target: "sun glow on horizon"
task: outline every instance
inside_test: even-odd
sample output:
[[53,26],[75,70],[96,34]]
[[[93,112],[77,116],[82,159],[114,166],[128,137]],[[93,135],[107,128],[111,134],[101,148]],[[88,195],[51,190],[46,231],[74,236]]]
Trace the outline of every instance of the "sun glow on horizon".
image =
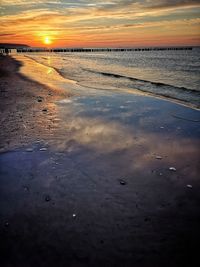
[[43,41],[44,43],[44,44],[48,45],[52,44],[52,40],[49,38],[51,37],[45,36]]

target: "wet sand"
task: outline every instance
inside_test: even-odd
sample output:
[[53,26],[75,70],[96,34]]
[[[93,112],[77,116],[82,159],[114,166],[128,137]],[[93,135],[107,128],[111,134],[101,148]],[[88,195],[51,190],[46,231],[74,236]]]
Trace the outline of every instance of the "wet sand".
[[129,267],[184,266],[199,266],[198,252],[200,215],[199,206],[200,202],[199,159],[199,112],[170,102],[149,97],[115,93],[90,97],[72,96],[71,92],[57,88],[48,87],[26,78],[18,73],[20,64],[9,57],[2,57],[0,74],[1,96],[1,133],[0,176],[0,266],[26,267],[31,266],[121,266]]
[[47,137],[52,134],[52,132],[55,127],[57,116],[55,101],[60,99],[69,97],[71,94],[60,88],[50,88],[27,78],[19,73],[18,71],[22,64],[9,57],[1,57],[0,73],[1,99],[1,104],[0,108],[1,114],[0,121],[3,126],[3,130],[0,134],[0,151],[11,149],[20,145],[26,145],[28,142],[33,141],[38,138]]

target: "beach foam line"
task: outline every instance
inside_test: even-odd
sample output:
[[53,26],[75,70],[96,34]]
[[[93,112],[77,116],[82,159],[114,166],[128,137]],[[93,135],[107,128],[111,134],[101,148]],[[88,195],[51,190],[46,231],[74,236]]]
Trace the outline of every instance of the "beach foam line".
[[120,79],[126,79],[130,81],[129,85],[125,88],[122,90],[130,90],[138,90],[148,94],[154,95],[155,97],[159,97],[165,98],[169,100],[173,100],[183,102],[185,106],[186,105],[193,108],[198,109],[200,108],[199,104],[200,102],[200,91],[193,89],[182,87],[175,86],[168,84],[140,79],[133,77],[122,75],[117,73],[101,72],[85,68],[84,70],[93,73],[117,79],[119,80],[118,84],[120,84]]
[[119,74],[113,73],[103,72],[95,71],[88,69],[83,69],[92,73],[99,74],[106,76],[110,76],[116,78],[123,78],[128,79],[134,81],[142,82],[151,84],[153,85],[174,88],[180,90],[186,91],[191,93],[191,92],[195,93],[200,94],[200,91],[197,90],[184,87],[173,86],[173,85],[163,83],[159,82],[157,82],[141,79],[136,78]]

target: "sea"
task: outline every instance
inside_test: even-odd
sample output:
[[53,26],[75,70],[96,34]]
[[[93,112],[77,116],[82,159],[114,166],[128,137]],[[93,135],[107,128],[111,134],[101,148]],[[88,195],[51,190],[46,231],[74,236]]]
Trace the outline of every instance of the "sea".
[[191,50],[170,50],[134,51],[112,52],[84,52],[64,53],[60,52],[54,53],[30,53],[25,55],[42,64],[53,68],[66,79],[74,80],[78,84],[85,88],[85,90],[89,89],[115,91],[133,92],[137,91],[172,100],[178,100],[183,103],[199,108],[200,106],[200,47],[196,47]]

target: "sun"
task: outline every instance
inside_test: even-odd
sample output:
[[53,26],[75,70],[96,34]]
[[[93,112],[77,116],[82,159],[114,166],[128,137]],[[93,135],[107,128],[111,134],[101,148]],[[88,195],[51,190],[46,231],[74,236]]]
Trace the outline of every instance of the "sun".
[[43,38],[45,39],[43,40],[44,44],[48,45],[52,43],[52,39],[51,41],[50,37],[47,36]]

